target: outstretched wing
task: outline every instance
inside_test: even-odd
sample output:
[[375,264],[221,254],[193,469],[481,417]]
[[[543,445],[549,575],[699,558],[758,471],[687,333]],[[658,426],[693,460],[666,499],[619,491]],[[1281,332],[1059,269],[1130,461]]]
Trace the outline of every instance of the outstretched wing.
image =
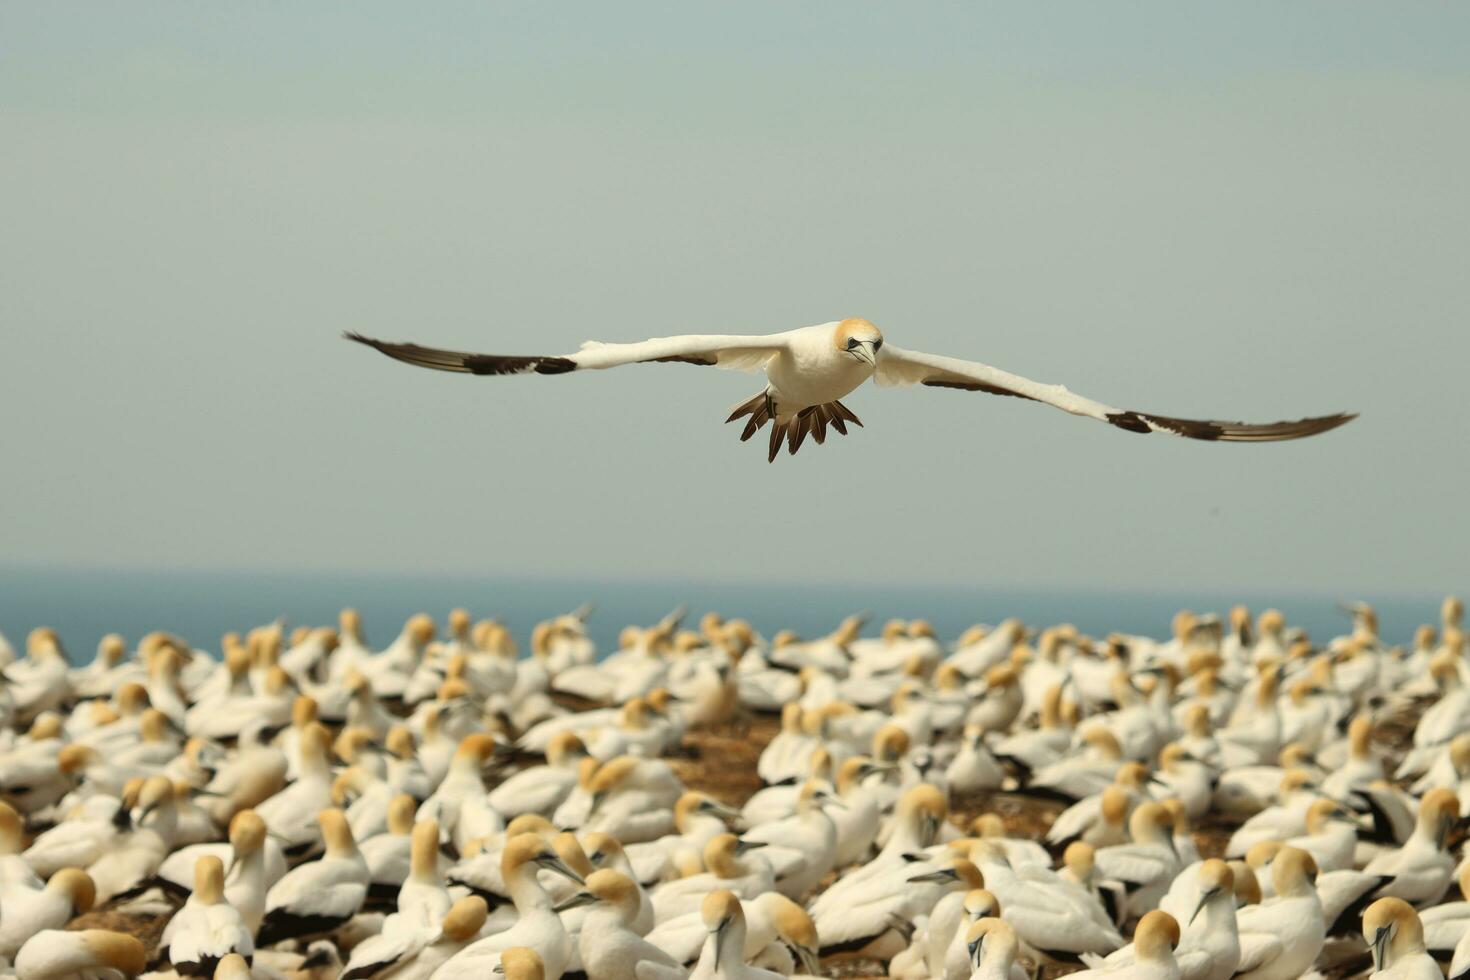
[[1044,384],[977,362],[905,350],[885,343],[877,363],[876,381],[881,386],[922,385],[1018,397],[1054,406],[1072,414],[1096,419],[1135,433],[1167,432],[1189,438],[1214,441],[1261,442],[1295,439],[1323,433],[1351,421],[1357,415],[1348,413],[1262,424],[1179,418],[1115,408],[1073,393],[1061,385]]
[[652,339],[636,343],[613,344],[588,341],[575,354],[548,356],[516,356],[462,352],[424,347],[416,344],[383,342],[350,331],[345,338],[371,347],[392,358],[411,364],[437,370],[478,375],[561,374],[579,370],[597,370],[635,363],[674,362],[743,370],[756,370],[789,345],[789,334],[758,336],[720,335],[691,335]]

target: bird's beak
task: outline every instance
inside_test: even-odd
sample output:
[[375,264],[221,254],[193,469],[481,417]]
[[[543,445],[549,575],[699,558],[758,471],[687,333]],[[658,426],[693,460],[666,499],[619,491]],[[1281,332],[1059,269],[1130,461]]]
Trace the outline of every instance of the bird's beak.
[[1388,926],[1378,928],[1371,947],[1374,971],[1378,972],[1383,968],[1385,949],[1392,929]]
[[805,973],[814,976],[819,976],[821,970],[819,960],[815,951],[803,945],[790,944],[789,948]]
[[1188,924],[1192,925],[1202,909],[1219,891],[1218,889],[1211,889],[1202,893],[1196,907],[1190,917]]
[[715,961],[717,965],[720,964],[723,945],[731,919],[727,917],[721,920],[717,925],[714,932],[715,936]]
[[944,883],[958,880],[958,873],[953,869],[943,869],[928,873],[914,876],[907,879],[910,883]]
[[759,841],[750,841],[738,838],[735,845],[735,851],[737,855],[743,854],[750,851],[765,847],[765,842]]
[[822,793],[820,799],[821,803],[843,810],[848,809],[847,804],[834,795],[827,793]]
[[586,891],[579,891],[553,907],[553,911],[559,914],[574,909],[593,904],[597,901],[596,896]]
[[708,800],[704,806],[704,809],[711,814],[725,821],[734,821],[741,818],[741,812],[719,801],[713,800]]
[[876,352],[872,346],[872,342],[863,342],[858,344],[854,351],[860,358],[871,365],[876,367]]
[[538,864],[545,869],[561,875],[580,885],[585,884],[584,880],[579,874],[564,863],[559,857],[549,856],[537,860]]

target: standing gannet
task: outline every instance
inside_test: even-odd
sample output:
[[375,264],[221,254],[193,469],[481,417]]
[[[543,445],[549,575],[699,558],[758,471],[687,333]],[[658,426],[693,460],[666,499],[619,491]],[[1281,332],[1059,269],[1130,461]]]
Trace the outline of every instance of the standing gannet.
[[35,933],[15,956],[14,971],[18,980],[113,980],[140,975],[146,967],[147,955],[142,943],[134,937],[113,931],[99,929],[67,931],[53,929]]
[[747,842],[768,845],[764,857],[771,863],[776,879],[776,889],[789,898],[800,899],[833,869],[836,854],[837,832],[833,822],[824,809],[828,804],[842,810],[846,805],[831,793],[826,784],[809,779],[800,790],[795,814],[785,819],[757,826],[743,836]]
[[253,932],[236,909],[227,902],[224,892],[224,868],[218,857],[207,855],[199,857],[196,865],[194,889],[187,902],[169,921],[161,941],[175,970],[182,975],[212,977],[219,961],[226,955],[237,953],[248,960],[254,953]]
[[311,937],[330,932],[349,920],[363,905],[369,882],[369,870],[353,839],[345,815],[338,809],[326,809],[317,816],[326,850],[321,858],[295,867],[271,887],[266,897],[266,910],[257,938],[258,946],[270,946],[284,939]]
[[254,811],[242,810],[233,817],[228,828],[228,843],[191,845],[174,852],[159,866],[158,877],[177,890],[191,890],[195,865],[202,856],[212,855],[226,862],[224,900],[238,910],[252,934],[258,931],[263,914],[267,890],[287,872],[286,860],[278,843],[268,838],[266,825]]
[[636,884],[621,872],[611,869],[601,869],[587,877],[584,888],[556,906],[557,913],[583,907],[588,908],[578,936],[578,946],[583,970],[590,980],[684,980],[686,972],[680,963],[658,946],[639,936],[631,927],[640,909],[640,896]]
[[847,422],[862,424],[840,400],[872,377],[881,386],[921,385],[1011,396],[1045,404],[1135,433],[1166,432],[1199,440],[1256,442],[1294,439],[1329,431],[1356,417],[1345,413],[1286,422],[1260,424],[1184,419],[1116,408],[1073,394],[1062,386],[1039,383],[982,363],[906,350],[888,345],[878,328],[862,318],[851,318],[765,336],[690,335],[619,344],[586,342],[577,353],[563,356],[510,356],[458,352],[375,340],[350,332],[344,336],[406,363],[437,370],[480,375],[558,374],[638,363],[671,362],[767,372],[766,390],[737,407],[726,422],[749,416],[740,439],[747,440],[768,423],[773,423],[767,458],[773,461],[784,439],[793,454],[810,433],[818,444],[825,441],[828,426],[845,435]]
[[744,911],[736,895],[726,889],[718,889],[709,893],[700,904],[700,914],[706,930],[706,938],[698,961],[689,976],[690,980],[780,980],[781,974],[747,965],[743,956],[747,930]]
[[546,870],[567,878],[580,885],[585,881],[564,862],[543,838],[535,834],[519,834],[507,843],[501,857],[501,874],[515,907],[516,919],[510,928],[475,942],[445,962],[432,976],[437,980],[467,980],[484,977],[498,965],[505,966],[503,955],[513,947],[525,947],[534,951],[544,964],[547,980],[560,980],[571,958],[570,940],[548,893],[538,879],[538,871]]
[[1241,956],[1236,975],[1243,980],[1297,980],[1308,971],[1321,951],[1326,933],[1322,903],[1315,887],[1317,870],[1310,855],[1296,848],[1283,847],[1271,862],[1272,882],[1277,896],[1259,904],[1240,909],[1237,915]]

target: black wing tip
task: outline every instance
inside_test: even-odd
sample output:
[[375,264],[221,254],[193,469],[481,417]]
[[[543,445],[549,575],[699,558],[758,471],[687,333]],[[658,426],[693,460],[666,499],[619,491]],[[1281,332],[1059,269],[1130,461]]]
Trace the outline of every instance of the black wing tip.
[[1318,435],[1340,427],[1357,418],[1357,412],[1344,412],[1290,421],[1259,424],[1178,418],[1136,411],[1120,411],[1105,416],[1107,422],[1126,431],[1145,434],[1157,431],[1164,431],[1195,440],[1231,442],[1268,442],[1293,440]]

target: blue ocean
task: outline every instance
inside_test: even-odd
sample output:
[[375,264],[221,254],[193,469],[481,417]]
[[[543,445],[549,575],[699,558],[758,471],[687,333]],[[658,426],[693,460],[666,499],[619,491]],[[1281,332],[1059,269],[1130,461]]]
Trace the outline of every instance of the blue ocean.
[[1240,601],[1255,611],[1274,606],[1320,643],[1349,629],[1349,620],[1339,603],[1361,599],[1375,604],[1386,640],[1407,643],[1418,623],[1437,622],[1441,596],[1406,597],[1281,595],[1214,592],[1120,592],[896,585],[814,586],[809,584],[629,581],[538,581],[444,575],[90,570],[0,568],[0,629],[19,650],[29,629],[43,625],[56,627],[73,661],[89,661],[101,636],[114,631],[133,641],[150,630],[168,629],[204,649],[217,650],[221,633],[282,619],[288,624],[333,624],[344,605],[360,609],[370,643],[386,646],[409,615],[424,610],[441,621],[452,607],[465,606],[475,618],[494,617],[508,624],[522,644],[537,621],[592,603],[589,629],[603,653],[614,649],[618,631],[627,624],[650,624],[680,605],[688,608],[691,623],[707,610],[745,618],[767,635],[785,627],[807,636],[823,635],[848,613],[867,612],[873,616],[872,633],[889,617],[928,618],[942,638],[953,638],[970,625],[1014,616],[1037,627],[1066,621],[1097,637],[1115,631],[1167,636],[1171,617],[1180,608],[1223,613]]

